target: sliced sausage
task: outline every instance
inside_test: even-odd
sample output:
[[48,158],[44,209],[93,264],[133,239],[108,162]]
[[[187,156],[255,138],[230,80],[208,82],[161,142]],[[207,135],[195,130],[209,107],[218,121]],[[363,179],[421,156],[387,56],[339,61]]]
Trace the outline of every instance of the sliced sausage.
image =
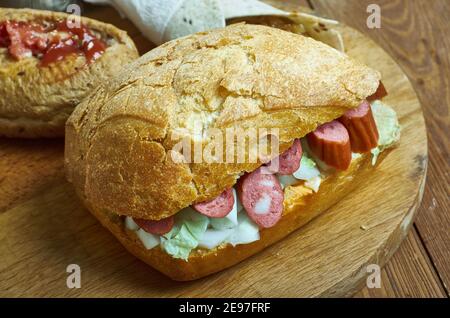
[[338,170],[346,170],[349,166],[351,162],[351,149],[348,131],[343,124],[336,120],[331,121],[333,122],[326,123],[320,126],[313,132],[307,135],[307,139],[309,147],[315,156],[316,156],[326,164]]
[[375,93],[367,98],[368,101],[379,100],[388,95],[387,91],[386,91],[385,87],[381,81],[380,81],[379,85]]
[[280,219],[282,215],[283,209],[284,193],[276,176],[270,173],[266,167],[261,167],[240,179],[237,189],[240,200],[249,217],[258,225],[263,228],[268,228],[274,226]]
[[220,218],[224,217],[228,215],[232,209],[234,204],[234,198],[232,189],[231,188],[224,191],[217,197],[212,200],[195,204],[192,207],[200,213],[213,218]]
[[141,219],[133,218],[134,222],[141,228],[145,231],[152,234],[161,235],[165,234],[169,232],[170,232],[174,225],[174,218],[175,217],[171,216],[170,217],[159,220],[158,221]]
[[362,153],[366,152],[377,146],[379,136],[375,121],[371,109],[370,104],[365,100],[361,105],[354,109],[347,111],[339,120],[346,128],[349,134],[350,138],[351,149],[353,152]]
[[270,171],[274,173],[278,173],[282,175],[287,175],[292,174],[299,169],[302,155],[302,149],[300,139],[295,139],[292,146],[279,156],[271,161],[267,166]]

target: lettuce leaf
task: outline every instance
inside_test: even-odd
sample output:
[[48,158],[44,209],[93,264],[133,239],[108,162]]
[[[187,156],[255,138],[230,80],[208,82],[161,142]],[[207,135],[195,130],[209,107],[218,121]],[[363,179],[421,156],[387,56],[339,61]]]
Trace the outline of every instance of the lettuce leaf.
[[305,181],[304,185],[312,190],[317,193],[321,184],[322,180],[320,176],[315,176],[317,177],[314,177]]
[[380,153],[391,146],[399,140],[400,136],[400,126],[398,120],[397,115],[394,110],[380,101],[376,99],[371,105],[372,112],[375,120],[376,125],[378,130],[379,136],[378,146],[372,149],[371,152],[373,156],[372,159],[372,165],[376,165],[375,164]]
[[198,246],[198,241],[191,233],[187,227],[183,224],[180,229],[178,233],[172,238],[168,239],[161,237],[161,246],[167,253],[171,255],[175,258],[179,258],[187,260],[192,249]]
[[320,172],[318,168],[316,167],[316,163],[308,156],[306,152],[302,154],[302,156],[299,169],[293,173],[293,176],[298,179],[303,180],[309,180],[315,177],[316,177],[320,176]]
[[148,233],[142,229],[138,229],[136,233],[145,247],[147,249],[151,249],[159,245],[160,243],[160,237],[156,235],[149,233]]
[[259,228],[252,220],[250,220],[245,211],[241,211],[238,215],[238,221],[239,225],[234,229],[234,233],[231,234],[226,241],[234,246],[241,244],[247,244],[256,241],[260,239]]
[[279,181],[282,188],[283,189],[294,184],[299,183],[299,180],[297,179],[292,175],[281,175],[277,174],[277,177]]
[[184,209],[177,214],[176,223],[180,225],[185,225],[195,239],[198,240],[200,239],[207,228],[209,223],[209,218],[206,216],[201,214],[190,207]]
[[212,249],[218,246],[224,242],[231,235],[235,232],[235,228],[232,228],[228,229],[217,230],[213,229],[208,229],[204,234],[202,238],[199,242],[199,246],[204,248],[211,249]]
[[187,260],[191,251],[198,246],[199,241],[207,229],[210,220],[205,216],[188,207],[179,212],[176,216],[175,224],[172,230],[168,233],[161,237],[161,246],[167,253],[176,258]]

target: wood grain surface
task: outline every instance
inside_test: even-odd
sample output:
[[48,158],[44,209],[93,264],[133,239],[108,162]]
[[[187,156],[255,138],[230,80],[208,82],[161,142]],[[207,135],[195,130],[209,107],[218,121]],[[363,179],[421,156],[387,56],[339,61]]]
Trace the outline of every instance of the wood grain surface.
[[[9,255],[0,265],[0,276],[3,289],[8,295],[62,295],[66,296],[97,295],[95,285],[108,286],[110,291],[120,290],[120,296],[146,295],[146,287],[140,283],[145,275],[155,275],[153,271],[131,256],[80,207],[70,187],[62,181],[62,142],[5,140],[0,141],[0,221],[2,228],[9,227],[11,231],[0,233],[0,237],[4,243],[0,248],[0,255]],[[449,225],[448,196],[448,87],[449,65],[447,56],[449,41],[439,41],[448,27],[448,17],[438,17],[438,27],[430,25],[428,18],[437,12],[450,12],[443,0],[439,5],[427,6],[425,1],[414,0],[406,4],[402,1],[381,2],[383,13],[383,26],[381,30],[368,30],[365,23],[367,3],[356,1],[311,1],[312,6],[320,13],[337,18],[367,34],[374,39],[393,56],[413,82],[423,104],[429,130],[430,149],[437,158],[431,160],[424,202],[419,216],[407,239],[382,272],[382,289],[364,289],[355,295],[360,297],[407,296],[432,296],[441,297],[448,294],[449,261],[448,234]],[[153,48],[129,21],[122,19],[110,8],[85,6],[86,15],[116,24],[130,33],[136,42],[141,54]],[[65,288],[65,266],[70,262],[81,264],[83,260],[89,262],[82,278],[90,283],[81,293]],[[410,57],[402,49],[402,42],[412,41],[414,58]],[[254,284],[247,287],[247,295],[261,293]],[[30,234],[24,237],[20,231],[14,231],[12,226],[25,229]],[[171,292],[177,288],[175,283],[166,282],[166,288]],[[64,206],[54,207],[55,198],[64,202]],[[423,11],[427,13],[423,19],[413,15]],[[287,1],[293,6],[306,1]],[[43,284],[51,287],[51,291],[42,288]],[[34,280],[40,280],[40,284],[30,284]],[[31,216],[33,226],[27,226]],[[424,27],[417,33],[417,25]],[[404,31],[398,31],[399,26],[404,26]],[[113,262],[114,267],[104,266]],[[384,12],[390,12],[386,19]]]

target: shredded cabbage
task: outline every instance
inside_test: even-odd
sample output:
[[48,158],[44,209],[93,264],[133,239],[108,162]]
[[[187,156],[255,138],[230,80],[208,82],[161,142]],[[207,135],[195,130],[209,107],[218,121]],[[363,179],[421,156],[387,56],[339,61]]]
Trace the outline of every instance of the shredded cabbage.
[[139,226],[135,223],[132,217],[128,216],[125,219],[125,224],[126,228],[132,231],[135,231],[139,230]]
[[161,237],[161,246],[167,253],[176,258],[187,260],[191,251],[198,246],[199,241],[207,229],[210,220],[205,216],[188,207],[179,212],[176,216],[175,224],[172,230],[168,233]]
[[161,237],[161,247],[169,254],[176,258],[187,260],[192,249],[196,248],[198,245],[198,241],[192,234],[188,229],[186,225],[182,225],[179,232],[171,239],[166,239],[163,237]]
[[238,214],[238,222],[239,224],[231,235],[226,241],[234,246],[241,244],[247,244],[256,241],[260,239],[259,231],[259,227],[251,220],[250,220],[245,211],[243,211]]
[[352,160],[354,160],[360,158],[362,155],[359,153],[353,153],[352,151]]
[[320,176],[316,176],[306,181],[304,185],[312,190],[317,193],[319,189],[320,185],[322,181],[321,177]]
[[282,188],[283,189],[284,189],[289,186],[295,184],[299,182],[298,179],[297,179],[291,175],[280,175],[278,174],[277,176],[279,181]]
[[306,152],[304,152],[302,156],[299,169],[293,173],[293,176],[298,179],[307,181],[308,180],[312,179],[312,178],[320,176],[320,172],[318,168],[316,167],[316,163],[308,156]]
[[149,233],[148,233],[142,229],[138,229],[136,233],[145,247],[147,249],[151,249],[159,245],[160,244],[160,240],[159,236]]
[[371,152],[373,156],[372,159],[372,165],[375,165],[378,157],[381,152],[392,145],[399,140],[400,136],[400,127],[397,116],[394,110],[380,101],[378,100],[371,103],[371,108],[375,121],[379,135],[378,146],[372,149]]
[[234,233],[235,229],[231,228],[233,229],[227,229],[219,230],[209,229],[204,233],[202,238],[199,242],[199,246],[204,248],[211,249],[212,249],[218,246],[226,240],[230,235]]

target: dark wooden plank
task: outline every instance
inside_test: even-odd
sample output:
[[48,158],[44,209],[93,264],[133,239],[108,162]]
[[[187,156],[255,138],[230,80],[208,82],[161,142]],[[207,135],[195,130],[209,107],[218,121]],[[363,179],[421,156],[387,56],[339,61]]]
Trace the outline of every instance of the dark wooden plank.
[[450,23],[450,2],[444,0],[424,1],[415,1],[385,0],[376,2],[381,8],[382,22],[381,29],[368,29],[366,22],[368,15],[366,11],[367,5],[374,2],[369,0],[350,0],[346,1],[334,0],[311,0],[311,4],[317,12],[339,20],[359,30],[372,38],[396,59],[411,80],[422,104],[428,131],[429,156],[428,179],[421,208],[416,221],[416,225],[419,236],[425,245],[426,251],[431,258],[432,264],[437,270],[440,279],[447,292],[450,285],[450,229],[449,186],[450,177],[449,173],[448,108],[450,101],[449,89],[450,85],[450,61],[448,52],[450,51]]

